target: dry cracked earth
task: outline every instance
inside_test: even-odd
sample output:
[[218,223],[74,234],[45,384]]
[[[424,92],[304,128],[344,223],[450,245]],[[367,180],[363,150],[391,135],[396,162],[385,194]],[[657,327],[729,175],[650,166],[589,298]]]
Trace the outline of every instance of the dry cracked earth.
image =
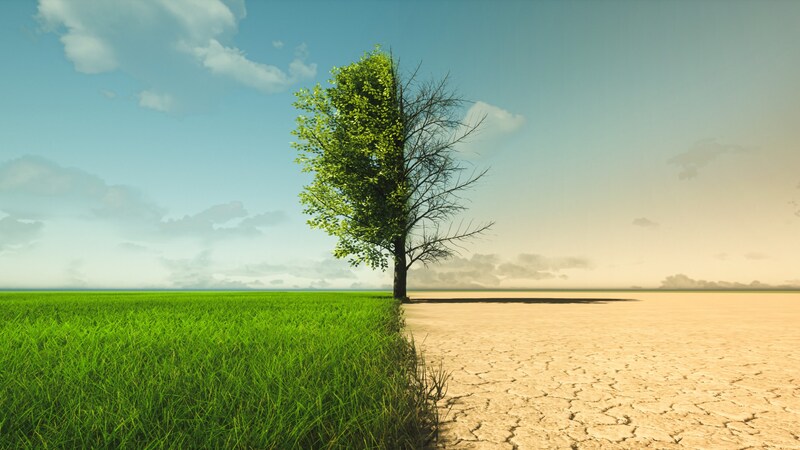
[[412,295],[413,302],[404,306],[407,327],[430,365],[441,363],[452,373],[445,397],[438,403],[442,422],[439,446],[450,449],[610,449],[619,448],[696,449],[800,448],[800,293],[523,293],[418,293]]

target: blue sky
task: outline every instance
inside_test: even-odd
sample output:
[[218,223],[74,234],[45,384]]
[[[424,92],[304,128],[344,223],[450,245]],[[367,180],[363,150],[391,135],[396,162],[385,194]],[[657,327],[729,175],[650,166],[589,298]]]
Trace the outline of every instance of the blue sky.
[[309,179],[293,161],[294,91],[328,81],[330,68],[347,64],[380,43],[408,69],[422,62],[422,77],[451,76],[451,85],[474,103],[463,114],[488,115],[481,134],[459,150],[470,165],[492,168],[484,182],[470,194],[468,218],[497,221],[496,227],[457,258],[436,266],[411,270],[410,287],[550,288],[726,286],[758,282],[771,286],[800,285],[800,126],[800,51],[800,2],[660,2],[408,1],[286,2],[127,0],[108,2],[84,0],[19,1],[0,2],[0,205],[0,287],[241,288],[381,288],[390,284],[390,274],[352,267],[329,256],[335,240],[307,226],[296,196]]

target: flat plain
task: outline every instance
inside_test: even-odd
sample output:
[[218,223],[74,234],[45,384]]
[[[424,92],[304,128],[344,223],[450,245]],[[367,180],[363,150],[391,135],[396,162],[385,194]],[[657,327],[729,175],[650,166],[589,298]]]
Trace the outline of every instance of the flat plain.
[[452,371],[447,393],[439,404],[442,427],[440,446],[455,449],[607,449],[620,448],[697,449],[800,448],[800,292],[653,292],[625,291],[621,292],[413,292],[411,304],[403,305],[407,332],[411,334],[430,365],[442,360],[445,370]]
[[399,303],[376,293],[183,292],[0,292],[0,449],[50,448],[141,449],[235,448],[283,449],[298,448],[416,448],[426,423],[417,415],[415,392],[408,389],[408,347],[400,332]]

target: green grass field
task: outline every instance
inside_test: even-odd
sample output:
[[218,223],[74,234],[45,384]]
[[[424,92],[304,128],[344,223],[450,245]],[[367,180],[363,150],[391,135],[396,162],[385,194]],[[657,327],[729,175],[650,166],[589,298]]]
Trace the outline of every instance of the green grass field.
[[183,448],[420,448],[428,436],[432,424],[413,382],[415,359],[413,347],[402,337],[399,304],[387,296],[363,293],[84,292],[28,293],[0,293],[0,448]]

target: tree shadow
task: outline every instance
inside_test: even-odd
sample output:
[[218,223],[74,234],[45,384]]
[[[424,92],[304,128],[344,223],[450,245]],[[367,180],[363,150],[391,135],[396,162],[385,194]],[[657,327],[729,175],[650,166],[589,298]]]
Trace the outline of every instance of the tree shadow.
[[510,303],[533,304],[604,304],[612,302],[635,302],[640,300],[634,299],[606,298],[515,298],[511,297],[507,298],[494,297],[490,298],[414,298],[410,299],[409,304],[426,303]]

